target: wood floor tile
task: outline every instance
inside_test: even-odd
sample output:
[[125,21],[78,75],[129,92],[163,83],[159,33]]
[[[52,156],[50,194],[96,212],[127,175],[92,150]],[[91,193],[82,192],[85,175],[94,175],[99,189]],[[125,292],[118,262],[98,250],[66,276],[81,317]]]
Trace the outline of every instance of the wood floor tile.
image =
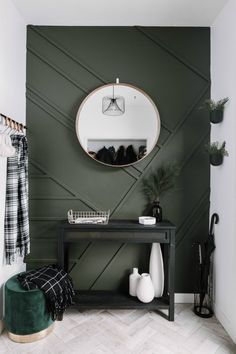
[[176,306],[176,315],[175,322],[170,322],[163,318],[153,311],[149,312],[144,310],[99,310],[79,311],[75,309],[71,309],[66,312],[62,322],[56,322],[53,332],[47,337],[40,341],[26,344],[20,344],[10,341],[5,332],[0,336],[0,354],[236,354],[236,347],[215,317],[208,319],[201,319],[193,314],[191,305],[180,304]]

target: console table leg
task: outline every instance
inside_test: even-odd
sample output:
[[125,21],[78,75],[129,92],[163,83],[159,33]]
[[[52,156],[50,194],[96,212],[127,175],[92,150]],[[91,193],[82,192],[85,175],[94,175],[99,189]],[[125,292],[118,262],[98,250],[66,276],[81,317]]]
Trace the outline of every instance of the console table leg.
[[59,266],[61,266],[64,270],[64,233],[63,229],[61,230],[60,231],[58,241],[58,262]]
[[170,232],[170,236],[169,255],[169,300],[169,321],[174,321],[174,286],[175,286],[174,282],[175,262],[175,232],[176,231],[172,230]]
[[67,273],[68,272],[69,266],[69,247],[68,243],[65,243],[64,246],[64,269]]
[[164,289],[163,296],[166,297],[168,296],[168,272],[169,266],[168,268],[169,254],[169,245],[167,244],[162,244],[163,259],[164,267],[164,280],[165,278],[164,285]]

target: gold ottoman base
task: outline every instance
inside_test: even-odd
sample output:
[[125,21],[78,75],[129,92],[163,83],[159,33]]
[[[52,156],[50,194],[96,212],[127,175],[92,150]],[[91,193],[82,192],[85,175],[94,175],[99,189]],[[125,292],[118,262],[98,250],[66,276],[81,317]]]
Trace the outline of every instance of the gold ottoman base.
[[47,328],[43,330],[36,333],[25,335],[20,335],[14,334],[10,332],[7,332],[10,339],[15,342],[20,343],[28,343],[36,341],[42,339],[52,332],[54,325],[54,323]]

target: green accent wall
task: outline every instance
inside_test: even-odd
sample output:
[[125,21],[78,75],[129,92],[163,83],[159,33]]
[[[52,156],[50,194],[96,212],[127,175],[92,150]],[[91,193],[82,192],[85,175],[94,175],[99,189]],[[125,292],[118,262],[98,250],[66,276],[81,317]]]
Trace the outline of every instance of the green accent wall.
[[[192,243],[207,236],[209,211],[209,160],[203,146],[209,141],[210,126],[208,114],[198,108],[202,101],[210,95],[210,28],[146,27],[66,27],[28,26],[27,51],[27,120],[29,145],[31,254],[27,259],[28,269],[56,262],[58,227],[60,220],[65,219],[69,209],[79,210],[110,209],[112,218],[137,218],[143,213],[145,202],[140,190],[142,179],[164,162],[177,161],[181,168],[176,189],[162,199],[163,215],[177,226],[176,245],[176,292],[192,292],[194,263]],[[75,127],[75,120],[78,107],[87,94],[103,84],[114,82],[117,76],[121,81],[139,87],[148,93],[157,105],[161,120],[161,133],[157,144],[153,151],[147,158],[131,167],[121,168],[106,167],[89,158],[81,148],[76,136]],[[71,247],[70,256],[71,264],[77,262],[71,274],[77,289],[114,289],[127,287],[127,279],[130,269],[134,266],[139,266],[141,272],[148,271],[149,246],[103,242],[85,243]]]

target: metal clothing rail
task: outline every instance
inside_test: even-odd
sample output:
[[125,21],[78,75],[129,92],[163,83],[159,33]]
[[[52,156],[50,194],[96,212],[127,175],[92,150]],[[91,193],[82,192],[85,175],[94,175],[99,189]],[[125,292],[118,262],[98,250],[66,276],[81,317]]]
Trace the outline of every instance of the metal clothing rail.
[[21,128],[26,129],[27,129],[27,127],[21,123],[20,123],[5,115],[1,113],[0,112],[0,116],[5,119],[6,126],[7,124],[10,127],[12,127],[13,124],[13,126],[16,125]]

